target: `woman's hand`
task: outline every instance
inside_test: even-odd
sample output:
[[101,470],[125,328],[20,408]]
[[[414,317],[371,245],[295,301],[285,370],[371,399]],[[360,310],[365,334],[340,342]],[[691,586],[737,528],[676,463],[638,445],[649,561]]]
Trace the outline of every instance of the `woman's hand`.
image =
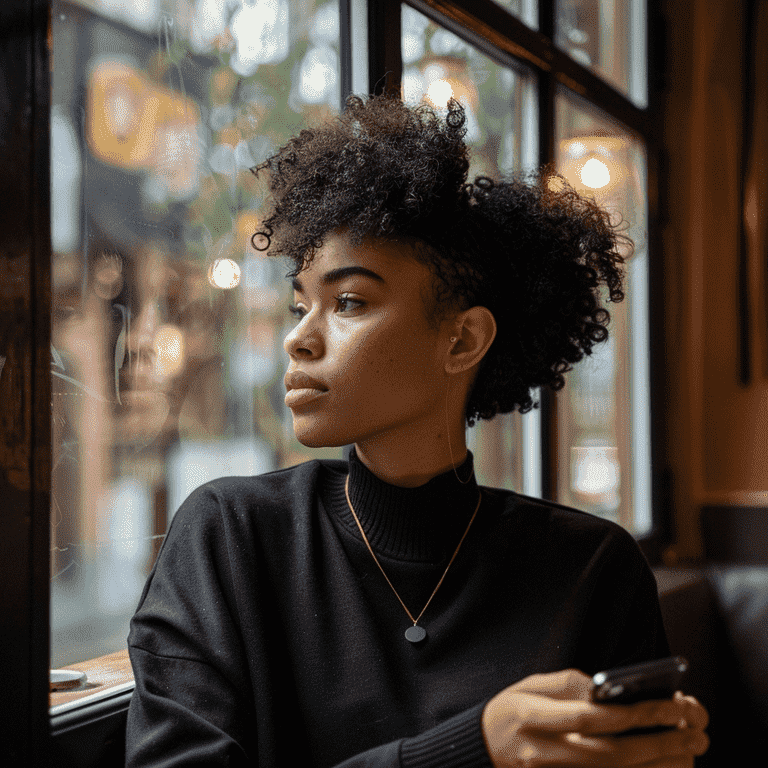
[[[692,768],[694,756],[705,752],[710,742],[704,732],[708,722],[707,712],[697,700],[678,692],[672,700],[649,701],[628,705],[595,704],[590,701],[591,678],[577,670],[565,670],[560,672],[530,676],[503,690],[486,705],[482,717],[482,727],[488,751],[495,768],[533,768],[539,766],[603,766],[610,768],[621,766],[642,766],[646,768]],[[652,734],[617,736],[621,731],[655,725],[673,725],[675,730]]]

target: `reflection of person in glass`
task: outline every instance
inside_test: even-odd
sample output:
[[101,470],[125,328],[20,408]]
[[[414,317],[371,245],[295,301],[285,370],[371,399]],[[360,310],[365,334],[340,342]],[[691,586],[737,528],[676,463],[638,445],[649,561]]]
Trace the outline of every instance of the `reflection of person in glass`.
[[[689,766],[706,747],[706,711],[690,696],[623,706],[591,704],[588,676],[602,669],[668,655],[653,576],[631,535],[609,521],[509,491],[478,487],[465,441],[465,423],[532,406],[531,387],[563,385],[563,373],[607,336],[608,312],[598,303],[601,284],[613,300],[621,300],[621,239],[601,210],[552,177],[530,183],[478,180],[468,186],[463,110],[452,101],[445,121],[383,98],[351,101],[341,121],[299,135],[266,163],[275,205],[254,243],[293,260],[296,326],[284,343],[291,362],[285,380],[297,438],[307,447],[353,445],[348,461],[319,460],[260,476],[212,481],[193,493],[176,515],[133,621],[128,643],[137,683],[128,718],[127,762],[131,766],[221,765],[422,767],[576,765]],[[616,738],[623,729],[663,724],[679,726],[670,732]]]

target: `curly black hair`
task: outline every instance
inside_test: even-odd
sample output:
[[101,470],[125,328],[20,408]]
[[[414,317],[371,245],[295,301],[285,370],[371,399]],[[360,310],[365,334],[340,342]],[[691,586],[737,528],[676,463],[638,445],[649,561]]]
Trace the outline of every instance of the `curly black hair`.
[[468,424],[518,409],[522,414],[534,407],[531,389],[547,385],[555,391],[564,386],[564,374],[608,336],[609,313],[600,301],[604,285],[610,302],[623,300],[623,254],[633,247],[604,209],[579,194],[548,167],[531,176],[496,181],[482,176],[467,184],[468,150],[464,140],[466,118],[462,105],[451,99],[444,119],[428,106],[410,107],[386,94],[365,100],[350,96],[344,112],[334,121],[303,131],[253,171],[257,174],[267,169],[273,206],[252,240],[255,248],[286,257],[295,265],[290,277],[307,267],[328,234],[343,229],[354,242],[368,236],[401,240],[414,244],[414,256],[429,265],[435,277],[434,299],[429,316],[436,322],[449,311],[483,305],[494,314],[498,333],[480,367],[465,410]]

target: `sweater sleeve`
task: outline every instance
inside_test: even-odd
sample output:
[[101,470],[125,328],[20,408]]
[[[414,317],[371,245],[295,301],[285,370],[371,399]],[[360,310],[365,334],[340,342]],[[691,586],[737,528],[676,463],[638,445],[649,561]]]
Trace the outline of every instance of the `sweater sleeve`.
[[[129,652],[136,676],[136,688],[130,705],[127,730],[126,767],[134,768],[171,768],[193,766],[212,766],[277,768],[259,761],[255,745],[247,739],[248,725],[235,690],[206,663],[155,655],[133,646]],[[485,747],[480,724],[483,705],[479,705],[415,737],[396,740],[376,747],[344,760],[334,768],[491,768],[492,764]]]
[[[299,732],[286,744],[286,726],[273,727],[279,708],[269,699],[268,686],[254,676],[248,662],[253,660],[253,650],[246,651],[239,628],[229,549],[232,537],[219,511],[214,491],[203,488],[191,496],[175,516],[132,619],[128,643],[135,681],[126,727],[126,768],[178,768],[190,766],[272,768],[293,762],[292,756],[312,758],[301,749],[306,737]],[[418,735],[396,739],[347,758],[336,768],[490,768],[491,764],[485,748],[480,725],[482,706],[476,706]],[[266,670],[274,660],[264,655],[259,666]],[[254,600],[264,590],[253,587]],[[301,718],[296,717],[296,728],[301,728]]]
[[237,627],[234,600],[224,585],[231,580],[226,543],[213,493],[200,488],[187,499],[175,515],[130,624],[128,647],[136,684],[129,708],[126,732],[126,767],[139,768],[204,765],[252,766],[247,756],[254,746],[252,722],[255,717],[252,688],[247,674],[245,653]]
[[657,587],[653,573],[633,537],[623,529],[615,525],[612,535],[607,537],[596,567],[597,573],[578,645],[579,666],[585,673],[593,674],[604,669],[665,657],[670,654],[660,608]]

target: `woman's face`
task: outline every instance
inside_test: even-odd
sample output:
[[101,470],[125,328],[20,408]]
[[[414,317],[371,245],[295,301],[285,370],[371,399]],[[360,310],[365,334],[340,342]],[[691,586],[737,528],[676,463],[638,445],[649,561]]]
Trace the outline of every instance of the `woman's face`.
[[[423,430],[445,430],[445,376],[443,366],[450,333],[444,322],[438,329],[428,322],[424,301],[430,301],[432,276],[428,267],[412,259],[410,246],[370,238],[355,247],[341,234],[329,236],[308,267],[294,279],[294,312],[299,322],[283,343],[291,361],[286,376],[286,404],[292,409],[296,438],[309,447],[334,446],[356,443],[361,447],[372,441],[384,444],[401,440],[413,442]],[[314,381],[302,381],[302,375]]]

